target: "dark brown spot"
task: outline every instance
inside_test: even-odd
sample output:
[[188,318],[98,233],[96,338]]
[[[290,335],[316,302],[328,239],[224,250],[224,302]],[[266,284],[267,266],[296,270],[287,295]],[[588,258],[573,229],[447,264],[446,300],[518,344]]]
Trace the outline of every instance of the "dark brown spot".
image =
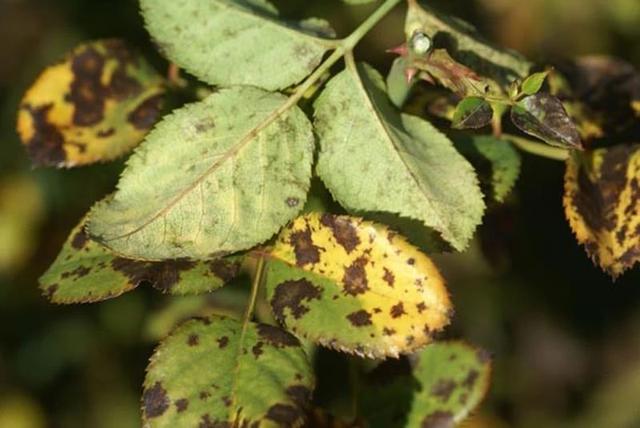
[[74,249],[79,250],[83,248],[89,240],[89,238],[84,229],[84,227],[81,227],[81,228],[74,236],[71,242],[71,245]]
[[143,394],[143,406],[146,417],[151,418],[160,416],[169,408],[170,402],[166,391],[162,386],[160,382],[156,382],[151,388],[145,390]]
[[449,379],[440,379],[433,387],[431,391],[432,395],[439,398],[441,401],[445,402],[449,400],[457,385],[453,380]]
[[345,273],[343,279],[345,294],[355,296],[365,293],[368,289],[368,280],[366,274],[365,267],[368,261],[367,257],[360,257],[345,269]]
[[277,327],[265,324],[258,324],[257,328],[259,337],[269,344],[275,347],[279,348],[291,346],[299,346],[299,342],[297,338],[283,330]]
[[46,288],[44,295],[48,300],[51,300],[55,294],[56,291],[58,290],[59,286],[58,284],[52,284]]
[[450,412],[438,411],[430,415],[429,415],[422,420],[421,428],[454,428],[455,425],[453,416]]
[[474,386],[479,376],[479,372],[476,370],[471,369],[462,384],[462,385],[470,389]]
[[227,345],[229,341],[229,338],[226,336],[224,336],[216,340],[220,349],[225,348]]
[[283,426],[290,427],[294,426],[303,418],[303,414],[300,409],[290,405],[284,404],[275,404],[269,408],[267,413],[266,418],[275,422]]
[[159,94],[148,98],[139,105],[128,115],[127,119],[136,129],[143,130],[148,130],[156,123],[162,109],[163,101],[163,95]]
[[201,120],[195,124],[195,128],[198,133],[204,133],[214,128],[215,127],[215,123],[213,119],[209,117],[202,120]]
[[96,135],[100,138],[107,138],[112,136],[116,133],[115,128],[112,127],[105,130],[98,131]]
[[195,334],[191,334],[188,338],[187,340],[187,344],[190,346],[197,346],[199,343],[199,336]]
[[415,306],[419,313],[420,313],[424,312],[427,308],[426,304],[423,302],[421,302]]
[[313,245],[311,229],[308,227],[303,231],[298,231],[293,233],[290,238],[290,244],[294,247],[294,251],[296,256],[296,264],[301,267],[307,264],[314,264],[319,262],[320,258],[320,247]]
[[306,407],[311,399],[312,393],[310,389],[303,385],[292,385],[286,389],[286,393],[292,400],[295,404],[302,408]]
[[252,352],[257,359],[263,352],[262,348],[264,344],[263,342],[257,342],[252,348]]
[[384,268],[384,274],[383,279],[389,286],[393,287],[395,282],[395,277],[391,271],[386,268]]
[[413,258],[411,258],[407,260],[407,264],[410,265],[414,265],[415,263],[415,259]]
[[301,201],[297,198],[293,197],[290,197],[286,199],[286,203],[289,207],[293,208],[298,206],[300,202]]
[[79,266],[72,271],[64,272],[60,275],[64,279],[72,277],[79,279],[87,275],[91,272],[91,267]]
[[360,327],[366,326],[372,324],[371,318],[371,314],[365,310],[361,310],[351,313],[346,318],[350,321],[353,326]]
[[43,166],[54,166],[62,164],[66,159],[66,153],[63,147],[65,143],[64,136],[56,126],[49,122],[48,115],[49,111],[52,107],[52,104],[48,104],[34,108],[27,105],[23,106],[30,114],[32,118],[34,129],[32,138],[28,141],[24,141],[30,158],[34,165]]
[[390,336],[396,334],[396,330],[391,328],[384,327],[383,330],[383,335],[386,336]]
[[320,300],[322,293],[321,289],[315,286],[310,282],[304,279],[294,281],[285,281],[277,286],[273,297],[271,300],[271,305],[276,317],[280,322],[284,322],[285,318],[285,309],[288,308],[291,315],[296,319],[300,318],[309,311],[309,307],[302,303],[314,300]]
[[231,262],[226,260],[218,259],[210,262],[209,267],[210,271],[217,277],[226,283],[230,281],[236,277],[238,273],[240,268],[240,264],[236,262]]
[[232,401],[230,397],[228,396],[223,396],[221,399],[225,407],[230,407],[232,405]]
[[119,66],[112,75],[108,88],[108,95],[113,98],[119,101],[122,101],[135,96],[139,95],[142,90],[142,85],[136,80],[128,75],[125,67]]
[[199,394],[199,396],[200,400],[204,401],[208,400],[211,396],[211,395],[212,394],[207,391],[201,391]]
[[101,79],[105,61],[103,57],[92,47],[88,47],[72,59],[71,66],[74,78],[70,86],[70,92],[65,99],[73,105],[73,122],[76,126],[85,127],[96,125],[104,119],[105,99],[108,94],[107,89],[103,84]]
[[399,302],[399,303],[391,307],[390,314],[393,318],[397,318],[401,316],[406,314],[404,307],[403,302]]
[[174,402],[178,413],[185,411],[187,409],[189,402],[187,399],[180,399]]
[[357,230],[350,222],[348,218],[325,213],[321,218],[321,223],[325,226],[330,228],[335,239],[346,251],[347,253],[351,253],[361,242],[357,234]]

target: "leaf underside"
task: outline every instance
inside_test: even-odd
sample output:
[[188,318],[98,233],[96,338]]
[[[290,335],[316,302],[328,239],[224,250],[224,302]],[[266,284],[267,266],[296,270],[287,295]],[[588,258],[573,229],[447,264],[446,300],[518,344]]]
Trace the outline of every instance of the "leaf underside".
[[250,323],[243,334],[242,324],[235,320],[218,316],[192,320],[183,324],[164,340],[153,355],[144,383],[143,404],[144,425],[152,428],[167,427],[220,427],[243,426],[260,428],[281,427],[298,427],[302,425],[314,384],[313,374],[305,354],[296,338],[279,328],[263,324]]
[[458,251],[466,247],[482,217],[485,206],[473,168],[454,148],[450,140],[430,124],[419,118],[398,113],[389,102],[382,79],[378,73],[369,66],[363,65],[354,69],[350,67],[332,79],[315,104],[315,127],[321,144],[316,171],[338,202],[349,210],[357,212],[386,212],[421,221],[425,226],[435,229]]
[[205,82],[218,86],[249,85],[271,90],[283,89],[300,81],[315,69],[331,45],[320,37],[333,32],[326,24],[314,19],[313,23],[287,24],[278,21],[277,11],[267,0],[173,0],[169,1],[141,0],[141,10],[148,30],[162,52],[172,61]]
[[430,259],[410,244],[401,236],[383,226],[354,217],[313,213],[298,218],[282,232],[268,258],[266,273],[267,294],[275,317],[290,330],[314,342],[346,352],[373,357],[395,356],[413,351],[431,340],[431,335],[448,324],[451,310],[451,305],[443,279]]
[[164,80],[144,59],[131,50],[121,40],[111,39],[96,41],[78,46],[60,62],[45,69],[23,97],[18,114],[17,130],[33,163],[38,166],[72,167],[111,160],[124,154],[140,142],[159,117],[164,95]]
[[127,257],[154,260],[182,258],[207,260],[250,248],[268,239],[303,208],[310,182],[314,140],[310,122],[298,107],[293,106],[279,116],[274,114],[288,102],[284,96],[249,87],[235,87],[217,92],[200,102],[185,106],[164,119],[152,132],[129,160],[113,199],[99,204],[92,210],[89,226],[90,233],[101,243]]
[[85,230],[85,219],[72,230],[72,232],[55,261],[40,279],[40,287],[46,297],[54,303],[68,304],[97,302],[116,297],[139,286],[143,282],[148,282],[160,291],[176,295],[197,294],[213,291],[221,287],[236,276],[239,270],[240,259],[221,259],[208,262],[193,262],[186,260],[173,260],[162,262],[145,262],[127,259],[117,256],[91,239]]
[[623,145],[576,154],[567,161],[564,203],[566,215],[579,243],[585,246],[586,251],[595,263],[615,278],[634,265],[640,260],[640,145]]

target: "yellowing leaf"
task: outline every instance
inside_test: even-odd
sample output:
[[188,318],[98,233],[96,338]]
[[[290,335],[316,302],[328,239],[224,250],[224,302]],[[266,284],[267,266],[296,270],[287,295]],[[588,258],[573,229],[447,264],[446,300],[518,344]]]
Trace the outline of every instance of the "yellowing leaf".
[[576,154],[568,160],[565,181],[565,190],[564,203],[566,215],[579,243],[583,244],[593,261],[615,278],[634,265],[640,258],[640,145],[621,145],[606,149],[600,149],[580,154]]
[[97,302],[116,297],[139,286],[143,282],[147,282],[160,291],[176,295],[197,294],[213,291],[232,279],[239,272],[239,260],[227,258],[204,262],[194,262],[186,260],[169,260],[161,262],[147,262],[122,258],[92,240],[85,230],[85,218],[71,233],[55,261],[40,279],[40,288],[50,301],[64,304]]
[[139,143],[158,118],[164,94],[163,79],[143,59],[134,53],[120,40],[102,40],[78,46],[63,61],[47,68],[26,93],[21,103],[18,115],[17,129],[33,163],[38,166],[76,166],[114,159],[125,153]]
[[374,357],[396,356],[413,351],[430,341],[432,334],[448,324],[451,311],[451,303],[441,275],[430,259],[399,235],[384,226],[353,217],[311,213],[295,220],[280,236],[271,252],[267,266],[267,281],[268,296],[276,318],[290,330],[315,342],[347,352]]

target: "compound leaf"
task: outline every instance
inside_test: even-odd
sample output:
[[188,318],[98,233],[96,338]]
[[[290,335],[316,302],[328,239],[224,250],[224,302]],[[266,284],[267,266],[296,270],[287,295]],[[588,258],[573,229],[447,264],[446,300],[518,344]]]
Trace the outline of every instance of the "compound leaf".
[[284,96],[249,87],[235,87],[217,92],[200,102],[185,106],[163,120],[129,160],[113,199],[95,206],[89,222],[90,233],[106,246],[128,257],[155,260],[181,258],[210,259],[250,248],[268,239],[302,209],[310,183],[314,138],[310,122],[298,107],[290,105]]
[[615,278],[634,265],[640,260],[640,144],[633,145],[620,145],[606,149],[600,149],[574,155],[567,162],[564,203],[566,215],[579,243],[584,245],[587,252],[594,262]]
[[251,85],[270,90],[282,89],[300,81],[314,70],[327,50],[332,46],[330,41],[319,37],[332,32],[325,22],[321,27],[316,19],[311,26],[308,21],[298,24],[289,24],[278,21],[277,11],[267,0],[141,0],[141,9],[148,30],[166,56],[181,67],[207,83],[223,86],[238,85]]
[[243,327],[239,321],[219,316],[190,320],[179,327],[163,341],[153,355],[144,384],[143,403],[143,414],[145,425],[152,428],[167,427],[223,427],[240,426],[265,428],[270,427],[301,427],[314,384],[313,374],[305,354],[296,338],[281,329],[268,325],[251,323]]
[[432,333],[441,330],[449,321],[451,305],[443,279],[430,259],[400,236],[384,226],[354,217],[312,213],[298,218],[282,232],[268,258],[266,281],[269,299],[276,319],[290,330],[315,342],[346,352],[375,357],[395,356],[413,351],[431,340]]
[[193,262],[186,260],[173,260],[161,262],[145,262],[127,259],[117,256],[91,239],[85,230],[86,220],[83,220],[71,233],[55,261],[40,279],[40,288],[48,299],[54,303],[85,303],[96,302],[116,297],[135,288],[143,282],[148,282],[161,291],[173,294],[197,294],[212,291],[221,287],[238,273],[240,265],[240,258],[228,258],[215,260],[208,262]]
[[163,78],[152,69],[143,58],[133,52],[120,40],[101,40],[78,46],[60,62],[47,68],[38,78],[26,93],[21,103],[18,115],[17,130],[33,163],[38,166],[72,167],[111,160],[124,154],[140,142],[159,117],[165,89]]
[[460,102],[457,106],[453,116],[452,127],[458,129],[476,129],[484,127],[490,124],[493,116],[493,110],[490,104],[485,99],[478,97],[467,97]]
[[534,95],[528,96],[520,101],[512,108],[511,115],[512,122],[521,130],[526,133],[542,140],[551,145],[563,148],[582,149],[582,143],[577,128],[567,113],[560,100],[554,96],[546,93],[539,93]]
[[426,226],[434,229],[458,251],[466,247],[483,215],[484,204],[473,168],[455,149],[451,141],[428,122],[413,116],[398,113],[389,102],[381,76],[367,64],[350,67],[331,80],[315,104],[315,124],[321,147],[316,171],[338,202],[349,210],[355,211],[392,213],[422,222]]
[[464,343],[458,342],[444,342],[429,345],[419,354],[417,365],[414,369],[414,376],[420,385],[420,389],[414,395],[406,427],[411,428],[452,428],[464,420],[475,407],[482,401],[489,387],[491,368],[490,358],[485,351],[474,348]]

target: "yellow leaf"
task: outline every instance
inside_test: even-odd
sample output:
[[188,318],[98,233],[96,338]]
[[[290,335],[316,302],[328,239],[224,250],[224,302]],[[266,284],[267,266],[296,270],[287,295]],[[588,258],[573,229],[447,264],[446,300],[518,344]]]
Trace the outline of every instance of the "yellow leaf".
[[413,351],[429,342],[433,333],[441,329],[449,323],[452,307],[443,279],[432,261],[403,237],[383,226],[354,217],[312,213],[296,219],[280,236],[271,252],[267,268],[267,286],[270,302],[276,318],[291,330],[315,342],[347,352],[376,357],[395,356]]
[[122,155],[138,144],[159,117],[164,91],[163,78],[158,74],[140,57],[135,54],[120,40],[101,40],[79,46],[67,55],[64,60],[45,69],[26,93],[20,105],[16,129],[34,164],[40,166],[61,166],[70,167],[110,160]]
[[568,160],[565,181],[565,190],[564,203],[566,215],[579,243],[583,244],[593,261],[615,278],[634,265],[640,258],[640,145],[623,145],[576,154]]

